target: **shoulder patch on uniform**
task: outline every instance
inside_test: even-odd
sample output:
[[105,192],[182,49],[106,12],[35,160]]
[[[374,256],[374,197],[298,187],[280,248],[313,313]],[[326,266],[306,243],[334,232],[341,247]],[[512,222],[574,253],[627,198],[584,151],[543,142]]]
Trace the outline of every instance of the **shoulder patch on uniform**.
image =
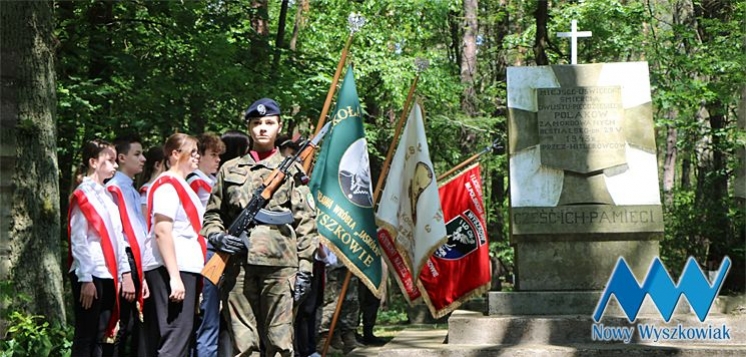
[[240,167],[233,166],[235,167],[230,167],[228,168],[228,172],[232,174],[247,175],[248,173],[249,172],[245,169]]
[[316,209],[315,200],[314,200],[312,192],[308,192],[306,199],[307,199],[307,203],[309,207],[312,211],[315,211]]

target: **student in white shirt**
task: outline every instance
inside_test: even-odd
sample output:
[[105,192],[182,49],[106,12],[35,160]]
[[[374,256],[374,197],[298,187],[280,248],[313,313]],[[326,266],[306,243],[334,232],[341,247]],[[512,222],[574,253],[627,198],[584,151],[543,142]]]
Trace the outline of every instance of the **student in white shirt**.
[[203,133],[197,137],[198,143],[198,150],[200,157],[197,169],[188,175],[186,179],[190,186],[197,194],[204,207],[205,207],[210,196],[211,190],[215,182],[215,176],[221,163],[221,156],[225,151],[225,145],[217,135],[212,133]]
[[[200,319],[196,333],[196,339],[194,357],[218,357],[218,343],[220,331],[220,294],[217,287],[207,279],[203,279],[202,300],[200,304]],[[225,152],[226,148],[220,137],[213,133],[204,133],[197,136],[198,144],[199,160],[198,169],[187,176],[187,181],[199,198],[203,206],[206,206],[215,181],[215,177],[221,162],[221,155]],[[206,261],[210,259],[214,253],[214,248],[208,243]]]
[[196,139],[185,134],[178,133],[170,136],[164,145],[164,155],[167,160],[167,170],[154,181],[148,190],[148,218],[149,234],[155,259],[153,266],[144,267],[146,279],[150,288],[153,312],[153,318],[147,315],[151,310],[146,308],[146,317],[147,335],[151,338],[161,337],[154,343],[148,343],[152,356],[187,356],[194,329],[194,316],[198,300],[201,277],[200,273],[204,265],[206,250],[206,242],[198,233],[201,228],[204,209],[197,196],[188,185],[184,178],[196,169],[199,158]]
[[71,351],[73,356],[106,356],[115,354],[113,343],[116,339],[119,312],[117,308],[119,291],[127,301],[134,301],[135,291],[125,250],[125,243],[117,208],[108,192],[103,185],[104,180],[113,176],[117,167],[115,159],[116,154],[112,145],[102,140],[94,140],[85,143],[82,149],[82,161],[78,169],[76,181],[78,184],[71,196],[68,227],[69,237],[69,273],[74,298],[75,330]]
[[143,356],[147,355],[145,332],[142,326],[144,300],[149,297],[149,290],[143,274],[142,266],[153,261],[152,249],[145,244],[147,233],[144,216],[141,209],[140,196],[133,182],[135,175],[140,174],[146,161],[139,138],[135,136],[123,136],[115,139],[114,143],[117,153],[117,159],[118,169],[114,176],[106,183],[106,188],[112,195],[117,206],[123,229],[124,236],[128,244],[126,251],[136,291],[136,297],[134,301],[120,301],[120,328],[118,338],[118,356],[125,356],[132,355]]

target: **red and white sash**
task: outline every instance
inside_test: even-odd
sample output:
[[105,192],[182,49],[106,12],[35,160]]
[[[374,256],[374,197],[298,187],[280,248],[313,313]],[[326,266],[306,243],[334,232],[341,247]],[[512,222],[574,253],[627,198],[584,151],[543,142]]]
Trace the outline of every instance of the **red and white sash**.
[[118,260],[116,254],[117,250],[114,244],[117,237],[114,231],[112,222],[105,206],[95,195],[92,191],[92,187],[84,184],[79,186],[73,193],[69,206],[68,217],[68,269],[72,266],[73,260],[71,238],[71,227],[70,220],[72,209],[76,204],[85,217],[89,224],[101,238],[101,245],[106,267],[113,278],[115,291],[115,305],[105,331],[104,341],[111,341],[116,337],[118,328],[119,314],[119,281],[118,268],[117,264]]
[[187,181],[189,185],[195,193],[199,194],[199,191],[202,190],[206,191],[208,194],[211,193],[212,185],[199,175],[196,174],[191,177],[189,177]]
[[175,189],[190,223],[198,237],[198,241],[203,255],[203,259],[206,259],[206,242],[203,236],[199,233],[202,227],[201,219],[201,215],[197,207],[201,207],[201,202],[195,201],[193,197],[189,195],[185,181],[180,180],[170,175],[166,174],[159,177],[155,180],[148,191],[147,202],[147,211],[146,220],[147,230],[149,233],[152,226],[153,200],[154,194],[159,187],[165,184],[171,184]]
[[109,192],[115,197],[123,227],[124,233],[126,234],[133,256],[138,274],[140,290],[136,292],[137,296],[137,309],[140,320],[143,321],[143,314],[144,300],[142,292],[143,282],[144,278],[142,264],[142,257],[139,242],[144,240],[143,234],[142,230],[135,230],[129,213],[133,208],[127,206],[127,202],[124,198],[123,192],[121,191],[120,187],[113,183],[106,187]]
[[142,195],[146,195],[147,193],[147,191],[150,185],[150,183],[145,183],[139,188],[138,192]]

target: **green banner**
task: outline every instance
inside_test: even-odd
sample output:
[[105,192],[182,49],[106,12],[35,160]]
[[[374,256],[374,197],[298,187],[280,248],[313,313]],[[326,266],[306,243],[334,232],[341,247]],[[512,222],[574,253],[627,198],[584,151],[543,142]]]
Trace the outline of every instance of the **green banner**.
[[310,186],[314,196],[317,212],[317,227],[323,241],[337,256],[379,299],[383,288],[381,251],[376,236],[376,228],[373,206],[369,160],[359,101],[356,89],[352,67],[349,66],[338,97],[337,106],[332,118],[333,124],[332,129],[323,142],[317,161],[314,167]]

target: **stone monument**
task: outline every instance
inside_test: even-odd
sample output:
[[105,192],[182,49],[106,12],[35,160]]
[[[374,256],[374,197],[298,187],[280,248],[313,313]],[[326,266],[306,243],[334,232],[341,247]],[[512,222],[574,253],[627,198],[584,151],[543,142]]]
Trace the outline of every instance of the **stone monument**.
[[[378,356],[533,356],[665,356],[674,354],[683,356],[742,355],[746,348],[746,320],[734,313],[746,304],[740,300],[718,298],[711,307],[705,324],[688,310],[688,298],[680,300],[670,324],[665,324],[652,298],[644,298],[634,318],[637,325],[631,323],[617,300],[604,305],[601,324],[592,317],[619,257],[623,257],[637,278],[645,277],[659,250],[659,241],[663,235],[663,218],[660,198],[648,68],[646,62],[590,64],[575,65],[577,38],[591,36],[587,31],[579,32],[574,20],[571,31],[562,36],[572,38],[572,64],[534,67],[512,67],[508,69],[508,145],[510,180],[510,233],[515,252],[516,292],[489,292],[488,317],[478,312],[458,310],[449,317],[447,334],[408,329],[381,350]],[[632,332],[636,328],[655,324],[671,328],[719,326],[732,328],[732,339],[718,341],[710,340],[662,343]],[[629,338],[622,340],[603,335],[620,328],[630,332]],[[665,287],[667,293],[674,294],[673,288]]]
[[648,69],[646,62],[616,63],[527,67],[512,67],[508,69],[510,196],[511,240],[515,248],[516,258],[517,291],[602,290],[619,256],[623,256],[639,276],[644,275],[653,257],[658,254],[658,241],[663,235],[663,219],[660,199]]

